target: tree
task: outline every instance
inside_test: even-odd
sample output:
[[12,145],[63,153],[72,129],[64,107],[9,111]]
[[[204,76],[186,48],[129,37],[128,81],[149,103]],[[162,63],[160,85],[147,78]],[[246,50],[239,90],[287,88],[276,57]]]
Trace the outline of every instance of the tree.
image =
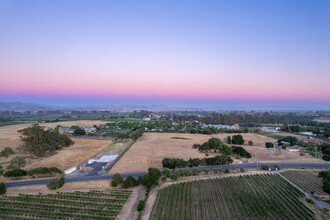
[[265,144],[266,148],[273,148],[274,146],[274,144],[270,142],[266,142]]
[[60,188],[65,184],[65,180],[64,176],[62,176],[59,178],[52,179],[48,182],[47,187],[51,190],[56,190]]
[[227,144],[232,144],[232,141],[230,136],[227,136],[226,140],[227,142]]
[[38,125],[38,124],[34,124],[30,127],[26,128],[18,131],[23,135],[20,137],[21,143],[20,148],[29,152],[39,157],[44,155],[45,153],[50,152],[61,149],[61,148],[71,146],[74,142],[70,138],[65,135],[62,135],[57,131],[53,129],[49,129],[45,130],[45,128]]
[[1,156],[8,158],[11,154],[15,154],[14,153],[13,149],[9,147],[5,147],[0,153],[0,157]]
[[4,171],[3,167],[0,163],[0,175],[2,175]]
[[234,135],[232,138],[232,144],[244,145],[242,144],[244,144],[244,140],[242,135]]
[[284,123],[282,127],[281,128],[282,131],[289,132],[289,127],[287,123]]
[[137,207],[137,211],[143,211],[145,206],[145,201],[143,200],[139,200]]
[[112,187],[116,187],[123,182],[123,180],[122,176],[118,173],[114,174],[112,178],[111,185]]
[[273,165],[274,168],[278,170],[282,169],[280,168],[282,167],[278,164]]
[[219,147],[218,148],[219,152],[225,155],[229,155],[232,154],[232,148],[225,144],[221,143]]
[[75,135],[86,135],[86,131],[83,129],[79,127],[80,128],[77,128],[74,132]]
[[248,143],[251,147],[254,143],[252,142],[254,141],[249,140]]
[[171,170],[167,168],[163,168],[161,172],[161,176],[162,175],[168,178],[171,176]]
[[2,195],[6,193],[6,187],[4,183],[0,183],[0,195]]
[[205,173],[206,174],[208,174],[210,171],[211,170],[207,168],[203,170]]
[[261,169],[264,170],[269,170],[269,166],[265,164],[263,164],[262,166],[261,164]]
[[129,175],[123,182],[122,186],[125,188],[133,187],[137,185],[137,182],[133,176]]
[[201,172],[201,170],[197,168],[194,168],[192,172],[193,175],[196,176],[200,174]]
[[10,162],[10,166],[9,164],[8,169],[14,170],[16,169],[20,169],[25,166],[26,162],[24,158],[17,156],[13,158],[12,158]]

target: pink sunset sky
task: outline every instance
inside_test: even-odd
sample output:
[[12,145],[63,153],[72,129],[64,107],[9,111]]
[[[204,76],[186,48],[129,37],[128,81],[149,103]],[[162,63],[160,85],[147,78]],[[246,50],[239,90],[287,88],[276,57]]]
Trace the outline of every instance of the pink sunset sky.
[[77,8],[77,1],[31,1],[35,3],[9,1],[0,2],[0,100],[19,101],[29,100],[32,96],[35,101],[47,99],[86,99],[100,98],[104,100],[119,99],[145,99],[160,100],[224,100],[306,102],[330,103],[330,14],[325,9],[329,2],[321,1],[312,5],[307,1],[288,2],[284,1],[274,1],[234,4],[225,1],[204,3],[193,1],[183,1],[177,4],[173,1],[157,2],[125,3],[110,1],[103,5],[84,0]]

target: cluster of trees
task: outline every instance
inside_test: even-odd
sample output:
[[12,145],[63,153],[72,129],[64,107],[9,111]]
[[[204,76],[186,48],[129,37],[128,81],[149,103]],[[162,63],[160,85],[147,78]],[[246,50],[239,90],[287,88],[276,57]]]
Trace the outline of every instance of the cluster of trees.
[[[238,134],[239,135],[233,135],[232,137],[228,136],[227,135],[227,139],[226,137],[227,144],[232,144],[243,145],[245,141],[242,135]],[[253,146],[253,141],[252,144]]]
[[37,124],[35,124],[30,127],[18,131],[23,135],[19,137],[22,143],[20,148],[29,152],[38,157],[45,155],[46,153],[61,149],[64,147],[68,147],[74,143],[70,138],[65,135],[58,134],[60,133],[54,129],[46,129],[42,127]]
[[285,137],[281,139],[278,140],[278,144],[281,145],[282,145],[281,141],[289,142],[291,145],[294,145],[298,144],[298,139],[296,137],[292,136],[288,136],[286,137]]
[[161,177],[161,173],[159,169],[151,167],[150,169],[149,167],[147,174],[143,175],[144,176],[139,176],[137,180],[132,176],[129,176],[124,180],[120,174],[118,173],[116,174],[112,177],[111,186],[116,187],[120,185],[121,185],[126,188],[133,187],[138,185],[142,185],[146,187],[147,188],[147,192],[149,192],[152,187],[159,184],[159,178]]
[[265,144],[266,148],[273,148],[274,146],[274,144],[270,142],[266,142]]
[[82,128],[79,126],[75,125],[70,127],[72,128],[70,129],[75,129],[74,134],[77,135],[81,136],[86,135],[86,131]]
[[[198,146],[198,149],[203,152],[209,152],[207,151],[212,150],[215,152],[219,151],[218,152],[223,154],[225,155],[229,155],[233,152],[232,151],[231,147],[230,147],[222,142],[220,139],[216,138],[211,138],[206,142],[205,142],[201,145]],[[196,145],[195,146],[196,148]]]
[[322,178],[322,185],[323,191],[328,193],[329,195],[330,193],[330,172],[329,170],[327,171],[320,171],[318,175],[318,177]]
[[8,158],[10,155],[14,154],[14,153],[13,149],[9,147],[5,147],[0,153],[0,156]]
[[182,168],[187,166],[192,167],[198,166],[213,165],[221,165],[230,164],[234,161],[229,156],[225,155],[220,155],[222,156],[218,156],[200,159],[201,158],[191,158],[187,161],[177,158],[165,158],[162,160],[162,164],[164,168],[174,169],[177,168]]
[[232,146],[232,153],[243,157],[250,158],[252,157],[251,153],[250,153],[243,148],[244,147],[238,146]]
[[64,176],[60,176],[62,177],[52,179],[48,182],[47,187],[51,190],[56,190],[60,188],[65,184],[65,180]]
[[323,160],[330,161],[330,145],[328,144],[324,144],[320,146],[322,153],[323,154],[322,157]]

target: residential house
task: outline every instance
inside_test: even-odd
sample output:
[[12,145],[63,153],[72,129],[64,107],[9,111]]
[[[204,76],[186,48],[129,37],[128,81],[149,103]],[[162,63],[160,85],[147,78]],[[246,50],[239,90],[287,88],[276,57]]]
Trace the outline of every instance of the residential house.
[[92,126],[88,126],[86,127],[82,127],[83,131],[84,129],[86,133],[94,133],[96,130],[96,128]]
[[292,146],[288,147],[285,149],[290,152],[305,152],[305,148],[302,147],[297,145]]

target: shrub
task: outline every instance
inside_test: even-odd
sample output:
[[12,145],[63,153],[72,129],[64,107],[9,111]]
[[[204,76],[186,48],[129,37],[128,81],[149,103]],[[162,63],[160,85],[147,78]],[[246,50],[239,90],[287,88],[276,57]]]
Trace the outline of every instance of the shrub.
[[6,187],[4,183],[0,183],[0,195],[2,195],[6,193]]
[[306,201],[311,204],[314,204],[314,201],[312,199],[306,198]]
[[177,180],[178,179],[178,175],[177,174],[173,174],[171,177],[172,180]]
[[323,208],[323,211],[328,212],[330,210],[327,208]]
[[240,172],[245,172],[245,169],[244,168],[240,168]]
[[0,153],[0,157],[1,156],[8,158],[11,154],[15,154],[14,153],[13,149],[9,147],[5,147]]
[[266,142],[265,144],[266,148],[273,148],[274,146],[274,144],[270,142]]
[[168,179],[171,175],[172,174],[170,169],[168,168],[163,168],[161,171],[161,175],[167,177]]
[[211,170],[207,168],[203,170],[205,173],[206,174],[208,174],[210,171]]
[[127,180],[123,181],[122,186],[125,188],[133,187],[137,185],[137,182],[133,176],[129,175],[126,179]]
[[59,168],[55,167],[50,167],[49,170],[49,172],[53,174],[54,173],[62,174],[62,172]]
[[281,168],[282,167],[278,164],[276,164],[272,167],[277,168],[277,170],[280,170]]
[[176,170],[174,174],[175,174],[179,177],[184,176],[191,176],[192,175],[192,171],[191,171],[187,169],[179,169],[177,170]]
[[0,163],[0,175],[2,175],[4,170],[3,171],[3,167]]
[[164,182],[168,179],[166,178],[168,177],[164,176],[160,179]]
[[221,173],[222,171],[222,169],[220,168],[215,168],[212,170],[214,174]]
[[56,190],[60,188],[65,184],[65,180],[64,176],[62,176],[59,178],[52,179],[48,182],[47,187],[51,190]]
[[144,200],[140,200],[138,203],[137,207],[137,211],[143,211],[145,207],[145,201]]
[[123,180],[122,176],[118,173],[114,174],[112,178],[111,185],[112,187],[116,187],[123,182]]
[[236,155],[236,159],[241,159],[241,156],[240,155]]
[[197,168],[194,168],[192,172],[192,173],[194,176],[198,176],[201,172],[201,170]]
[[322,154],[322,159],[326,161],[330,161],[330,156],[324,154],[323,156]]
[[269,166],[265,164],[263,164],[262,166],[261,164],[261,169],[264,170],[269,170]]
[[248,143],[251,147],[254,143],[252,142],[254,141],[249,140]]
[[12,158],[10,162],[9,169],[20,169],[25,166],[26,162],[24,158],[17,156],[13,158]]
[[10,178],[8,177],[21,177],[26,175],[28,173],[24,170],[20,169],[13,169],[15,170],[10,170],[5,173],[4,172],[4,177]]
[[224,172],[225,173],[229,173],[230,172],[229,169],[225,169]]

